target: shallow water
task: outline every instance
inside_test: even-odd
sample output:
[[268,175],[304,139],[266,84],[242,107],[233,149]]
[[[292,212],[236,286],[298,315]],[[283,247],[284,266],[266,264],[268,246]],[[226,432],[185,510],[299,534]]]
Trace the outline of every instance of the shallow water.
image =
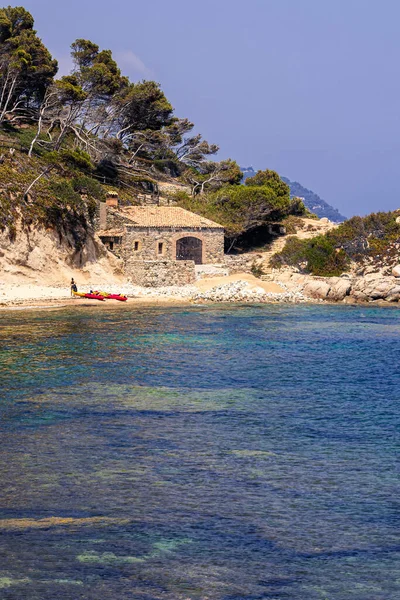
[[117,310],[84,309],[0,314],[0,393],[1,399],[0,490],[0,599],[62,600],[193,599],[228,600],[396,600],[400,597],[399,474],[400,311],[396,309],[332,306],[268,306],[144,308],[124,307]]

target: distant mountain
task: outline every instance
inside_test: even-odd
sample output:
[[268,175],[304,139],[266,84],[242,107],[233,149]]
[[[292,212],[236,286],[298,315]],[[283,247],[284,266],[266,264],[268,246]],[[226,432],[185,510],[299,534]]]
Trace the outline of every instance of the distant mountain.
[[243,177],[242,181],[244,182],[247,178],[252,177],[256,174],[256,173],[251,165],[250,167],[240,167],[241,172],[242,170],[243,176]]
[[[288,178],[282,177],[282,180],[288,184],[290,188],[291,196],[294,196],[302,198],[306,207],[320,218],[326,217],[333,222],[341,222],[347,219],[334,208],[322,199],[314,192],[304,187],[299,183],[290,181]],[[253,177],[256,173],[252,167],[241,167],[241,171],[243,172],[243,182],[249,177]]]
[[304,187],[299,182],[293,182],[282,176],[282,180],[286,182],[290,187],[291,195],[302,198],[306,207],[320,218],[326,217],[333,222],[344,222],[347,218],[339,213],[337,209],[334,208],[321,198],[314,192]]

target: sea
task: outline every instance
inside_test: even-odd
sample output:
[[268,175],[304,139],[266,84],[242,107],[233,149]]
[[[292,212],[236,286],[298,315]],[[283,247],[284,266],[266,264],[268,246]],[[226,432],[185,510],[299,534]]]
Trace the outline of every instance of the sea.
[[220,305],[141,307],[128,305],[115,307],[75,307],[56,310],[0,312],[0,600],[398,600],[400,596],[399,474],[400,310],[390,307],[306,305]]

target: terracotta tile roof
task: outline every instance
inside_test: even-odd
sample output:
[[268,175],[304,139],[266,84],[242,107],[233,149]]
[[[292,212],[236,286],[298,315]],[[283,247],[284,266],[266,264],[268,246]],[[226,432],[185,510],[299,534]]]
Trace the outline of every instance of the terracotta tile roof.
[[118,229],[111,229],[107,230],[100,230],[96,232],[99,237],[120,237],[124,235],[124,230]]
[[215,222],[179,207],[149,206],[133,206],[118,210],[121,214],[129,219],[135,224],[142,227],[153,227],[155,228],[170,227],[211,228],[222,228],[224,227]]

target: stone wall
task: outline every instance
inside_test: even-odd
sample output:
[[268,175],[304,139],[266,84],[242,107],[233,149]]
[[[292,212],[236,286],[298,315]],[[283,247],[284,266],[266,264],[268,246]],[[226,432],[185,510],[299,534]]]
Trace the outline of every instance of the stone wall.
[[[123,243],[123,256],[127,261],[131,257],[136,260],[145,260],[149,261],[160,260],[176,260],[176,242],[180,239],[186,237],[195,237],[203,242],[203,250],[202,263],[222,263],[224,254],[224,233],[222,229],[218,228],[213,228],[197,230],[189,228],[150,228],[138,227],[126,222],[126,232]],[[111,227],[119,226],[116,224]]]
[[251,272],[252,267],[257,260],[260,259],[260,255],[252,254],[244,254],[240,255],[225,255],[223,261],[224,265],[228,268],[230,274],[234,274],[242,272]]
[[167,260],[157,261],[144,261],[131,258],[125,262],[125,274],[133,284],[146,287],[181,286],[190,284],[195,281],[195,265],[193,261],[171,261]]

